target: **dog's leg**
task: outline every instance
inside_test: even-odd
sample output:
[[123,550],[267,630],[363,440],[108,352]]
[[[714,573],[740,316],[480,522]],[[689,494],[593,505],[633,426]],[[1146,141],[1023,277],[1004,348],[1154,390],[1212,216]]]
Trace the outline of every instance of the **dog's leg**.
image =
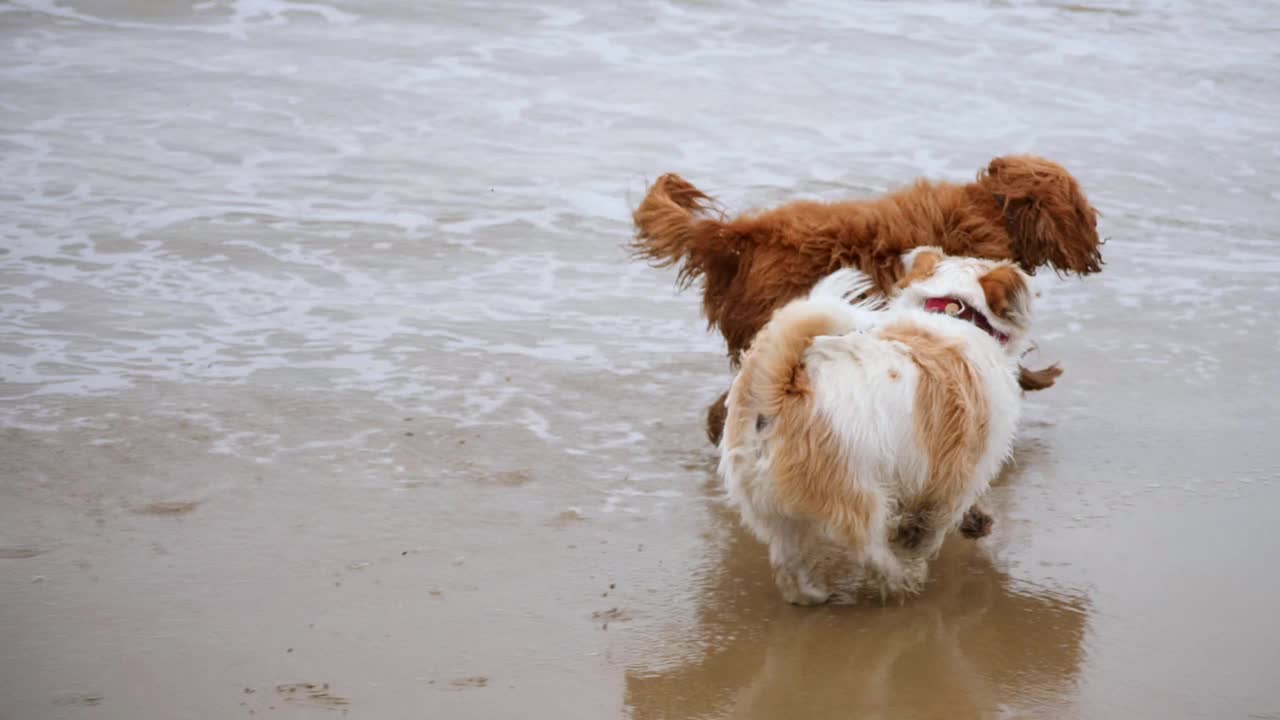
[[706,429],[707,437],[712,445],[719,446],[727,414],[727,401],[728,391],[726,391],[708,407],[706,418]]
[[818,543],[807,553],[810,558],[808,565],[812,585],[822,587],[827,592],[827,603],[834,605],[851,605],[857,602],[859,592],[865,584],[865,569],[854,554],[845,547],[829,543]]
[[960,526],[960,531],[963,536],[970,539],[980,539],[990,534],[994,523],[993,517],[975,504],[967,510]]
[[805,531],[795,523],[785,522],[777,528],[770,540],[769,547],[770,562],[773,569],[775,581],[785,600],[790,603],[803,606],[818,605],[827,602],[832,594],[812,576],[809,560],[806,556],[808,541]]
[[909,549],[902,545],[901,529],[892,540],[886,535],[879,535],[866,549],[866,562],[870,575],[868,580],[873,588],[878,587],[882,604],[892,598],[903,601],[906,597],[917,593],[923,588],[927,575],[928,559],[931,555],[935,544],[940,541],[942,533],[931,531],[924,524],[911,529],[918,549]]
[[[905,550],[912,551],[920,550],[937,529],[935,521],[927,510],[915,509],[902,513],[893,541]],[[994,523],[994,518],[975,503],[967,509],[962,519],[959,529],[963,537],[976,540],[987,536],[991,533]]]
[[893,543],[899,547],[913,554],[917,554],[935,534],[937,528],[936,511],[932,506],[909,503],[902,508],[898,517],[897,526],[893,536]]

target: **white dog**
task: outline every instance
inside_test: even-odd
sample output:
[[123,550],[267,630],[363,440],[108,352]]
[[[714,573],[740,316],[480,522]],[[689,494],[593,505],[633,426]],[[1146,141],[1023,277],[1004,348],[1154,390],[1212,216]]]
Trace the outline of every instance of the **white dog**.
[[822,280],[809,295],[778,310],[753,341],[730,392],[719,468],[731,501],[753,532],[768,545],[775,578],[784,598],[793,603],[853,602],[860,587],[899,595],[919,591],[927,575],[927,562],[990,483],[1009,454],[1020,410],[1017,361],[1028,345],[1031,294],[1027,276],[1010,263],[944,255],[939,248],[923,247],[903,256],[905,277],[883,310],[878,299],[853,305],[845,299],[869,293],[874,285],[860,270],[842,269]]

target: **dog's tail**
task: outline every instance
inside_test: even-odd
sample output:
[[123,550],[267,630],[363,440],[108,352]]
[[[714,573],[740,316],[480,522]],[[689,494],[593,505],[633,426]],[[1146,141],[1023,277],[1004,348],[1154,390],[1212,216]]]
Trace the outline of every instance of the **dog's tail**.
[[659,268],[680,264],[678,283],[681,288],[689,287],[698,277],[706,277],[708,283],[727,283],[733,279],[738,263],[732,238],[725,237],[725,225],[721,219],[703,216],[715,205],[713,199],[676,174],[664,174],[652,185],[643,201],[632,215],[637,234],[630,246],[637,256],[647,259]]
[[808,392],[808,380],[803,367],[803,356],[816,337],[827,335],[843,335],[874,322],[866,312],[883,309],[886,300],[871,277],[857,268],[846,267],[827,275],[814,286],[807,297],[793,301],[776,311],[757,337],[743,362],[746,373],[748,362],[751,366],[751,387],[747,389],[756,406],[764,412],[776,412],[787,398]]
[[[852,331],[856,313],[848,312],[848,306],[821,298],[795,300],[777,311],[748,350],[730,396],[723,450],[734,452],[738,437],[748,437],[751,432],[771,434],[773,484],[781,509],[822,522],[833,541],[854,548],[865,548],[883,522],[883,513],[875,497],[853,477],[849,458],[830,421],[815,402],[815,378],[806,363],[809,350],[820,336],[840,336]],[[869,559],[879,567],[896,569],[894,557],[873,556]],[[822,292],[835,291],[838,299],[850,285],[827,284]]]
[[809,377],[804,366],[804,356],[816,337],[827,335],[841,335],[851,330],[849,317],[833,303],[803,299],[790,303],[777,311],[756,339],[744,360],[743,371],[750,385],[744,388],[757,412],[767,417],[777,415],[788,401],[803,398],[812,391]]

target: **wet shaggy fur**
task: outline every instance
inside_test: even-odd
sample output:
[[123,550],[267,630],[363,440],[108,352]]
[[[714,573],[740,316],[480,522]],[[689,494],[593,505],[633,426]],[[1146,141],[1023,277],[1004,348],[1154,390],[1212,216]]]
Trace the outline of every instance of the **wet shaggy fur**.
[[[714,200],[678,175],[666,174],[656,181],[632,216],[637,231],[632,250],[659,266],[678,266],[678,283],[683,288],[702,280],[704,316],[725,338],[734,365],[776,309],[807,293],[820,278],[842,267],[855,267],[870,275],[879,290],[887,293],[901,278],[900,255],[922,245],[939,245],[947,254],[1012,261],[1028,274],[1045,265],[1063,273],[1089,274],[1101,270],[1100,242],[1096,229],[1096,214],[1074,177],[1058,164],[1031,155],[994,158],[971,184],[922,181],[874,200],[830,203],[803,201],[730,219],[714,211]],[[1062,371],[1055,366],[1039,370],[1020,370],[1022,389],[1037,390],[1051,386]],[[723,396],[707,411],[708,436],[716,444],[723,424]]]
[[[881,309],[872,310],[873,300],[853,307],[844,298],[871,292],[874,282],[860,271],[844,269],[819,282],[809,296],[780,308],[754,341],[730,390],[719,467],[729,498],[747,526],[768,546],[776,581],[783,596],[792,603],[851,602],[865,588],[884,596],[918,592],[927,576],[927,564],[951,529],[977,538],[990,532],[992,518],[974,505],[1008,456],[1020,408],[1017,360],[1029,341],[1030,295],[1026,275],[1008,262],[946,257],[934,247],[910,252],[903,264],[912,280]],[[968,320],[925,310],[926,300],[938,297],[956,298],[982,315],[1009,340],[1004,342]]]

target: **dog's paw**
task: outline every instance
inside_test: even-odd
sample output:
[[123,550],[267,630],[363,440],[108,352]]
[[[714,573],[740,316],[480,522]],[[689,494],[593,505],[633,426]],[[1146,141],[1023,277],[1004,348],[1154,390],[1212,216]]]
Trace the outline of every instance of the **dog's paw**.
[[909,514],[902,517],[893,536],[893,542],[905,549],[912,550],[919,548],[925,538],[931,531],[924,517],[920,514]]
[[794,569],[775,569],[775,582],[784,599],[791,604],[799,606],[815,606],[827,603],[832,594],[827,588],[819,587],[813,584],[804,572],[798,572]]
[[829,600],[833,597],[831,594],[815,594],[800,592],[788,593],[784,592],[784,599],[790,604],[802,607],[809,607],[827,604]]
[[987,536],[991,533],[994,523],[994,518],[975,504],[966,511],[959,530],[963,536],[970,539],[979,539]]
[[1046,389],[1054,385],[1057,379],[1062,375],[1063,371],[1057,364],[1038,370],[1033,370],[1019,366],[1019,383],[1021,388],[1026,391],[1037,391]]
[[853,605],[857,604],[857,596],[855,592],[849,591],[832,591],[827,598],[827,604],[834,605]]

